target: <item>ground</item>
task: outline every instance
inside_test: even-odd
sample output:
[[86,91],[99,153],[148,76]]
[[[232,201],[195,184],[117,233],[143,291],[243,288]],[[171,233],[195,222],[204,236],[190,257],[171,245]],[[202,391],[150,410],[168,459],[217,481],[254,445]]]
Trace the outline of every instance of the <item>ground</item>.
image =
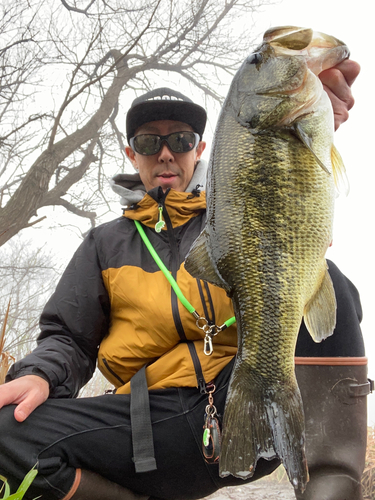
[[214,494],[206,497],[206,500],[295,500],[294,489],[289,483],[266,482],[262,480],[240,486],[224,488]]

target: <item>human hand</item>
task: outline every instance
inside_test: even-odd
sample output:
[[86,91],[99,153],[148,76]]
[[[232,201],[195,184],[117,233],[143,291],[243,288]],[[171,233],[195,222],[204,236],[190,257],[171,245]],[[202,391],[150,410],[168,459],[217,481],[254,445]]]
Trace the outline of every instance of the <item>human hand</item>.
[[323,86],[331,101],[334,113],[335,130],[349,118],[349,110],[354,106],[354,99],[351,90],[351,86],[357,77],[360,71],[360,67],[358,63],[349,59],[346,59],[336,66],[322,72],[318,75],[323,84]]
[[48,398],[49,392],[49,385],[47,381],[41,377],[34,375],[25,375],[0,386],[0,408],[10,404],[16,404],[17,406],[14,412],[15,419],[19,422],[23,422],[32,412]]

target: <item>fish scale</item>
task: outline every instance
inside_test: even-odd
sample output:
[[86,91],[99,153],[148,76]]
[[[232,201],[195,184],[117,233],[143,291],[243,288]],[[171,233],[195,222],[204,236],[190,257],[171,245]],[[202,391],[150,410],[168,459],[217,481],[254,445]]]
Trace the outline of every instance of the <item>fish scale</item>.
[[224,414],[222,448],[220,456],[220,475],[247,478],[253,475],[259,459],[281,458],[293,487],[303,491],[309,479],[304,449],[304,421],[302,401],[294,373],[294,352],[302,317],[314,340],[319,342],[333,333],[336,315],[336,302],[324,255],[331,241],[335,193],[334,179],[338,179],[344,170],[341,160],[333,145],[333,114],[329,100],[318,78],[314,73],[335,65],[349,56],[348,48],[335,38],[303,28],[281,27],[267,31],[262,44],[245,61],[235,76],[218,120],[209,165],[207,188],[207,217],[206,226],[191,248],[185,262],[185,268],[194,276],[224,288],[232,299],[237,323],[238,351],[229,386]]

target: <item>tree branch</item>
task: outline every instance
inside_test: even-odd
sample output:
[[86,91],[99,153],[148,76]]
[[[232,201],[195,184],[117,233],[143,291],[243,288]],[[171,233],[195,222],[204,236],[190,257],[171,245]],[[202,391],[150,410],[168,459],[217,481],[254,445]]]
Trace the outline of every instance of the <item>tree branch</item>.
[[0,136],[0,147],[2,142],[6,141],[9,137],[19,131],[26,126],[31,123],[38,120],[45,118],[51,118],[51,115],[47,113],[45,113],[38,115],[30,116],[27,121],[22,124],[9,132],[8,134],[4,136]]
[[30,222],[26,224],[25,228],[31,227],[36,224],[47,218],[47,216],[42,216],[42,217],[34,221]]
[[61,118],[63,112],[68,105],[79,95],[88,87],[91,86],[102,79],[109,74],[117,67],[119,72],[122,68],[121,63],[127,55],[138,43],[141,38],[148,29],[151,24],[153,18],[160,4],[161,0],[158,0],[156,6],[153,11],[145,28],[141,32],[139,36],[135,39],[127,51],[123,55],[118,51],[111,50],[111,54],[118,54],[118,56],[108,70],[106,71],[95,79],[90,81],[85,84],[74,94],[68,98],[68,97],[73,86],[73,82],[75,75],[82,64],[89,50],[87,50],[85,55],[82,61],[77,67],[73,73],[70,85],[63,103],[56,118],[55,125],[52,131],[51,136],[49,147],[52,146],[57,129],[58,124]]
[[27,38],[29,39],[24,39],[18,40],[11,44],[7,46],[0,49],[0,56],[4,54],[7,50],[9,50],[15,46],[23,43],[34,42],[36,41],[32,38]]
[[78,166],[69,170],[69,172],[64,176],[62,180],[58,182],[56,186],[45,194],[40,203],[40,207],[47,206],[52,206],[60,203],[57,203],[61,196],[64,196],[72,186],[80,180],[88,169],[91,163],[96,161],[99,159],[92,153],[97,143],[98,137],[95,137],[91,142],[87,149],[83,158]]
[[77,207],[65,199],[60,198],[56,200],[55,199],[54,205],[58,205],[62,206],[68,210],[69,211],[81,217],[87,218],[89,219],[91,223],[91,227],[95,227],[95,219],[97,215],[95,212],[92,212],[81,209]]
[[215,20],[215,21],[211,26],[196,43],[192,46],[190,50],[186,52],[179,62],[180,65],[202,44],[204,40],[205,40],[216,30],[218,26],[228,13],[238,2],[238,0],[233,0],[225,4],[224,8],[219,16]]
[[66,9],[70,11],[72,11],[83,14],[88,15],[88,11],[93,4],[94,4],[96,0],[91,0],[91,1],[88,6],[84,9],[80,9],[70,6],[65,0],[61,0],[61,2]]

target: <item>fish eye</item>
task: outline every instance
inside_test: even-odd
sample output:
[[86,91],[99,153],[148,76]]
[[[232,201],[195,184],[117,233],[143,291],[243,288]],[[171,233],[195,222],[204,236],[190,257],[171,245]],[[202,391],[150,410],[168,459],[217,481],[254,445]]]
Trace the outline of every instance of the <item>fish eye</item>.
[[261,62],[262,61],[262,57],[260,53],[256,53],[252,54],[248,57],[247,62],[249,64],[257,64]]

